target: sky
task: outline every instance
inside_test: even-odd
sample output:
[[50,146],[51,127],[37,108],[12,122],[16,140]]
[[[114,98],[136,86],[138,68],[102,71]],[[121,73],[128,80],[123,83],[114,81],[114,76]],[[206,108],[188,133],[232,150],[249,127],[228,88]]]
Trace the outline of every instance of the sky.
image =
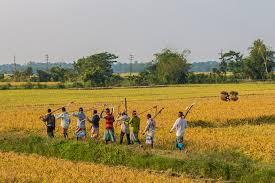
[[48,54],[51,62],[64,61],[72,61],[85,56],[105,51],[113,53],[119,56],[119,61],[128,62],[130,53],[134,55],[135,60],[147,62],[152,60],[154,54],[165,48],[181,51],[185,49],[190,49],[191,53],[188,58],[190,62],[198,61],[217,60],[219,56],[218,53],[222,50],[226,51],[231,49],[247,53],[247,49],[255,39],[262,38],[269,47],[275,48],[275,0],[269,0],[144,0],[0,0],[0,64],[11,63],[15,54],[17,63],[26,63],[30,61],[45,62],[45,55]]

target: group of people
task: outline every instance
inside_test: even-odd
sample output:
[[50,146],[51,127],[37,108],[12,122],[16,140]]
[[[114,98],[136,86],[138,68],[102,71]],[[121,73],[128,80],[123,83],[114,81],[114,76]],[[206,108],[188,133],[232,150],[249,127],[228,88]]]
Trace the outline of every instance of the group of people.
[[[63,131],[63,135],[66,140],[68,137],[68,131],[71,121],[71,117],[77,117],[77,127],[75,133],[77,140],[81,140],[85,141],[87,136],[86,127],[86,121],[90,123],[91,127],[90,136],[92,140],[98,140],[99,134],[100,121],[102,118],[105,122],[104,140],[106,144],[110,142],[115,143],[116,141],[115,130],[115,122],[117,122],[116,124],[121,126],[119,141],[121,145],[123,142],[124,136],[126,136],[127,142],[128,145],[133,144],[138,144],[142,146],[141,142],[139,138],[140,128],[140,124],[141,120],[138,116],[137,111],[132,111],[131,117],[125,112],[120,113],[115,120],[113,113],[113,109],[107,108],[99,114],[97,110],[93,110],[93,115],[91,118],[86,116],[82,107],[80,107],[78,112],[75,112],[71,114],[67,112],[65,107],[62,107],[62,114],[54,115],[51,109],[48,109],[48,114],[40,117],[47,127],[47,132],[49,139],[54,137],[55,124],[57,119],[61,119],[61,126]],[[170,133],[176,130],[176,148],[182,150],[184,147],[183,141],[184,139],[184,131],[187,126],[187,122],[184,116],[183,112],[179,112],[178,117],[170,131]],[[156,132],[156,122],[154,118],[151,114],[147,114],[147,121],[146,126],[142,133],[144,135],[146,135],[146,145],[150,145],[153,149],[154,143],[154,139]]]

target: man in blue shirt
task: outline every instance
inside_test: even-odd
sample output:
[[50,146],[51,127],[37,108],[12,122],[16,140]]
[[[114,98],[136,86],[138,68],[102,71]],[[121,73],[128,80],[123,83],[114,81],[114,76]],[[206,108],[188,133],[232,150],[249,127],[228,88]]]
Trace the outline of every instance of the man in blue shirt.
[[91,124],[92,125],[91,128],[91,139],[97,139],[99,135],[99,126],[100,118],[98,114],[97,115],[97,110],[95,110],[93,111],[93,115],[92,119],[87,118],[89,119],[88,120]]

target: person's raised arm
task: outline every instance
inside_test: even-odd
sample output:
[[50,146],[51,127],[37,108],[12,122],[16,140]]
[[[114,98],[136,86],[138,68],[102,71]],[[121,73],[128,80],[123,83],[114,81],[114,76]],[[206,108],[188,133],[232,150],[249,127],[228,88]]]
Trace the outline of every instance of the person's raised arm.
[[42,115],[38,117],[40,118],[38,119],[41,119],[43,122],[44,116]]
[[94,118],[94,117],[91,118],[87,117],[87,121],[90,123],[92,123]]
[[78,112],[74,112],[73,111],[72,116],[77,117],[78,117]]
[[114,107],[112,107],[111,111],[111,115],[113,115],[114,109]]
[[102,112],[100,114],[100,118],[104,118],[103,117],[104,110],[102,110]]
[[43,122],[47,122],[49,118],[49,115],[45,115],[47,116],[41,116],[40,118]]
[[63,113],[62,113],[58,115],[54,115],[56,119],[59,119],[64,117]]
[[115,121],[120,122],[123,120],[123,117],[119,115],[118,117],[117,115],[117,119],[116,117]]

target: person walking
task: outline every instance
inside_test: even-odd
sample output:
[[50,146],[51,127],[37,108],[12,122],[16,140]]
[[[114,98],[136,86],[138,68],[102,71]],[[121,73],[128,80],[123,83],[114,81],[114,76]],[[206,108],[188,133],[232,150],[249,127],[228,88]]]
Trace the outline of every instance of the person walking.
[[105,110],[106,116],[103,117],[104,110],[101,112],[100,117],[101,118],[105,119],[105,127],[104,140],[107,145],[110,140],[113,144],[114,142],[115,144],[116,140],[114,129],[113,123],[115,122],[114,117],[109,108],[105,108],[107,109]]
[[176,130],[176,149],[177,147],[180,151],[183,150],[184,146],[183,141],[184,143],[184,135],[185,129],[187,126],[187,122],[185,118],[184,117],[183,112],[179,112],[178,114],[178,118],[175,122],[173,126],[170,131],[170,133],[171,133]]
[[84,142],[86,139],[86,116],[82,107],[80,107],[78,112],[73,113],[72,115],[75,117],[77,117],[77,128],[75,132],[75,134],[78,141],[81,138]]
[[93,115],[92,119],[87,118],[87,119],[91,124],[91,139],[96,140],[94,139],[98,139],[99,135],[99,126],[100,118],[98,114],[97,115],[97,110],[95,110],[93,111]]
[[154,139],[156,131],[156,121],[152,118],[151,114],[147,114],[147,123],[145,129],[143,133],[143,135],[146,135],[146,144],[151,146],[152,149],[154,146]]
[[55,122],[55,117],[52,113],[52,110],[50,109],[48,109],[48,114],[44,116],[40,116],[40,118],[44,123],[45,121],[45,125],[47,126],[47,132],[48,138],[54,138]]
[[132,112],[132,116],[129,122],[130,128],[131,142],[132,144],[137,143],[141,145],[141,143],[139,139],[140,123],[140,118],[138,116],[136,111],[135,110]]
[[124,135],[126,134],[127,142],[129,146],[131,144],[130,135],[129,121],[130,119],[128,115],[127,116],[126,112],[123,112],[116,121],[120,123],[121,127],[120,140],[120,144],[124,143],[123,142]]
[[70,116],[68,112],[67,112],[65,107],[62,107],[62,113],[56,116],[56,119],[61,119],[61,126],[63,130],[63,135],[66,140],[68,137],[68,132],[69,126],[71,122]]

